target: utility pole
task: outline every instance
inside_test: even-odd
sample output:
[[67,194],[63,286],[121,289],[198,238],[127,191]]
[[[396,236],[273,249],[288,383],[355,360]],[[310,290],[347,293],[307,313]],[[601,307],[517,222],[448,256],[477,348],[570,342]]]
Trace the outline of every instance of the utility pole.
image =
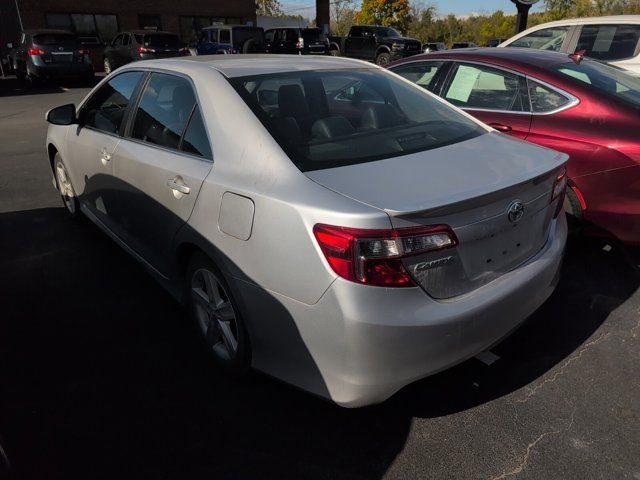
[[516,34],[526,30],[528,21],[528,14],[531,7],[540,0],[510,0],[515,4],[517,8],[517,13],[516,28],[515,32]]

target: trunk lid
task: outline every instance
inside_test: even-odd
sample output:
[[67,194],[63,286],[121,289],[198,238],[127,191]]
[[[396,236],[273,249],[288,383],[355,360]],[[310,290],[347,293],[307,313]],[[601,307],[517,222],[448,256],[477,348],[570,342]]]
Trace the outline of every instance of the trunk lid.
[[[551,193],[557,173],[568,157],[564,154],[530,144],[496,133],[489,133],[467,141],[420,153],[378,161],[330,169],[305,172],[309,178],[336,192],[385,211],[396,228],[424,225],[446,224],[452,228],[459,240],[456,248],[405,258],[405,267],[418,283],[434,298],[447,298],[467,293],[512,270],[536,254],[547,242],[557,201],[550,204]],[[517,215],[508,215],[514,209],[522,212]]]

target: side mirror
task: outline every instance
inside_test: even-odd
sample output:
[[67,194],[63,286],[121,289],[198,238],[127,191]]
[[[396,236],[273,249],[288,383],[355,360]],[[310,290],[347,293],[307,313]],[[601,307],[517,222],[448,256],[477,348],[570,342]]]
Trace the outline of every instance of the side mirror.
[[67,104],[52,109],[47,112],[46,117],[47,122],[56,125],[70,125],[78,123],[75,106],[74,104]]

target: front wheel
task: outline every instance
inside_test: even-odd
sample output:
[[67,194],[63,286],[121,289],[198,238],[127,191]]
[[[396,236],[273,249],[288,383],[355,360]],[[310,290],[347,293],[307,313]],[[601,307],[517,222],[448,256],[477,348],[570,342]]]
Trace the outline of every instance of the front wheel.
[[54,161],[54,167],[57,186],[66,211],[70,218],[77,219],[80,215],[80,209],[78,200],[65,166],[59,154],[56,154]]
[[385,52],[379,54],[376,58],[375,63],[379,66],[386,66],[389,62],[390,64],[390,54]]
[[250,364],[250,350],[249,339],[237,305],[223,276],[210,259],[202,254],[196,254],[190,263],[187,271],[188,299],[191,314],[193,318],[197,332],[209,354],[217,365],[227,372],[236,375],[244,373]]

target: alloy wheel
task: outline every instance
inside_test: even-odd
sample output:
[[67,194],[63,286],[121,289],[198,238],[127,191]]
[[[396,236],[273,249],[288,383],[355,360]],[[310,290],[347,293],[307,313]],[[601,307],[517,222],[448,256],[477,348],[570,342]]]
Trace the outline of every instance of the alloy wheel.
[[211,352],[222,361],[234,360],[238,354],[239,340],[238,322],[230,298],[221,282],[214,273],[202,267],[194,272],[191,283],[191,294],[197,326]]
[[76,209],[75,194],[64,165],[60,160],[56,164],[56,177],[59,190],[65,207],[71,215],[76,214]]

